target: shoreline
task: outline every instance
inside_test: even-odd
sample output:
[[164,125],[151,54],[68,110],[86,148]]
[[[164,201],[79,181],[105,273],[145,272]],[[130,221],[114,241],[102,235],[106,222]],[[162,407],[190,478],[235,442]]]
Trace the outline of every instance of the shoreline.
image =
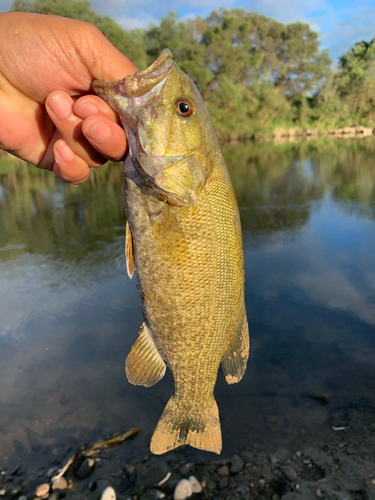
[[220,142],[226,143],[230,142],[249,141],[274,141],[281,142],[288,141],[293,142],[307,140],[324,138],[331,139],[358,139],[366,137],[370,137],[375,135],[375,127],[355,126],[345,126],[347,127],[333,128],[329,128],[322,130],[315,128],[306,128],[294,127],[289,129],[285,127],[275,127],[272,133],[261,132],[257,132],[249,136],[245,135],[234,134],[229,131],[217,131]]
[[[240,498],[259,500],[315,500],[319,498],[330,500],[375,500],[375,452],[373,426],[366,426],[366,422],[353,420],[349,425],[338,427],[333,426],[331,438],[322,442],[314,441],[302,444],[301,449],[293,450],[280,447],[269,451],[257,443],[226,458],[205,452],[206,459],[197,458],[196,451],[189,447],[181,447],[158,457],[149,452],[144,456],[129,460],[127,446],[138,437],[112,448],[105,447],[91,459],[78,450],[69,468],[64,467],[67,457],[51,457],[51,466],[36,470],[23,470],[21,465],[0,473],[0,496],[5,499],[31,500],[44,499],[56,500],[63,498],[70,500],[116,500],[182,500],[190,498],[234,500]],[[193,490],[186,493],[186,483],[193,484]],[[96,442],[88,452],[96,447]]]

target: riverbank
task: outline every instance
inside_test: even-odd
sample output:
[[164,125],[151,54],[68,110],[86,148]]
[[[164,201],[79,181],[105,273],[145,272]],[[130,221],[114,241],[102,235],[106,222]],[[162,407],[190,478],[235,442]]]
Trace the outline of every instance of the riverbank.
[[247,140],[262,141],[274,141],[287,140],[293,141],[323,138],[321,137],[331,138],[358,139],[358,138],[374,136],[375,134],[375,127],[368,127],[359,125],[357,126],[348,126],[336,128],[329,128],[325,129],[317,128],[312,128],[294,127],[290,128],[284,127],[276,127],[272,129],[268,129],[260,130],[252,134],[238,134],[227,131],[218,131],[218,135],[221,142],[243,141]]
[[241,450],[229,457],[219,457],[206,453],[207,460],[190,460],[195,451],[188,447],[180,448],[162,456],[147,455],[130,461],[126,459],[126,442],[115,448],[104,449],[93,459],[78,453],[66,472],[58,473],[65,464],[66,457],[54,457],[50,467],[34,470],[24,470],[22,464],[0,474],[0,496],[5,499],[15,499],[24,500],[42,498],[52,500],[63,498],[70,500],[107,500],[114,489],[117,500],[143,500],[174,499],[192,498],[233,500],[240,498],[282,500],[315,500],[319,498],[330,500],[375,500],[375,450],[374,425],[367,426],[365,421],[357,418],[344,425],[332,425],[332,438],[324,442],[314,442],[300,449],[279,448],[268,451],[257,445]]

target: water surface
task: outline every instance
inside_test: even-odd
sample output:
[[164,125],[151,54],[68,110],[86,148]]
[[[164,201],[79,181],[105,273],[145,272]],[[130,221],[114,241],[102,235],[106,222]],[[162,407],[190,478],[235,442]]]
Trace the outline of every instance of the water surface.
[[[227,145],[224,149],[240,208],[243,229],[246,270],[246,301],[251,332],[251,353],[247,372],[241,384],[227,386],[220,371],[215,393],[221,415],[224,456],[255,443],[269,449],[280,446],[296,449],[317,440],[323,441],[335,435],[334,426],[353,426],[358,414],[372,421],[375,411],[375,168],[374,163],[375,141],[371,138],[359,140],[314,141],[295,144],[248,143]],[[123,362],[134,341],[142,320],[135,282],[126,276],[124,249],[125,222],[121,166],[113,164],[95,171],[88,182],[76,189],[58,182],[53,175],[2,157],[0,167],[0,463],[17,460],[25,463],[65,452],[68,444],[79,445],[137,425],[142,431],[129,445],[129,455],[146,454],[151,434],[173,388],[170,374],[152,388],[133,387],[126,381]],[[324,406],[308,395],[328,393],[329,404]]]

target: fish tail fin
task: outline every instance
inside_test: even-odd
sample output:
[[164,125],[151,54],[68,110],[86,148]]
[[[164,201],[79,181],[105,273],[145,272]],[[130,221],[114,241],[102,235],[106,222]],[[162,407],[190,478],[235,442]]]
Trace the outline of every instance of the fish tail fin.
[[220,454],[222,446],[221,432],[218,408],[215,400],[213,399],[212,406],[199,412],[194,411],[194,415],[184,411],[183,414],[178,407],[176,396],[172,396],[168,402],[160,418],[151,440],[151,444],[150,448],[152,453],[159,455],[178,447],[182,445],[188,444],[196,448]]

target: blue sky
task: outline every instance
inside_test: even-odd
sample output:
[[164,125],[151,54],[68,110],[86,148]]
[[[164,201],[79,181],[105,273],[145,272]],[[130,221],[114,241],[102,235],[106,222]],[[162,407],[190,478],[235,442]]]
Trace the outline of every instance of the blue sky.
[[[231,8],[240,7],[272,17],[284,23],[299,21],[308,22],[314,30],[319,31],[322,47],[329,49],[333,62],[337,64],[337,58],[352,46],[355,42],[363,40],[368,41],[375,37],[375,0],[320,0],[175,0],[105,0],[91,0],[93,8],[102,14],[107,14],[112,17],[125,28],[140,27],[146,27],[151,23],[155,23],[170,10],[178,12],[182,19],[199,15],[203,17],[208,15],[212,9],[222,7]],[[13,0],[0,0],[0,10],[7,11]]]

